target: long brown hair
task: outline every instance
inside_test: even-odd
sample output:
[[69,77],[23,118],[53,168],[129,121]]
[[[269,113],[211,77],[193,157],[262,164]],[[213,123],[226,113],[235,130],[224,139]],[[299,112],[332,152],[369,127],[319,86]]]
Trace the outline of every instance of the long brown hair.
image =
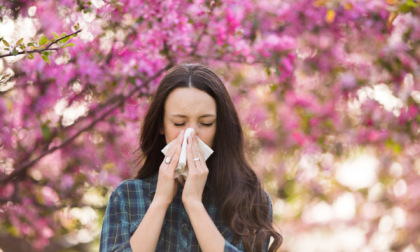
[[279,248],[282,242],[282,237],[273,227],[269,211],[270,205],[269,199],[255,173],[250,167],[245,158],[244,151],[244,137],[238,116],[233,103],[224,85],[215,73],[205,66],[196,64],[189,64],[176,66],[169,70],[162,80],[151,103],[143,123],[140,139],[140,145],[142,165],[136,177],[140,179],[150,177],[158,171],[163,158],[161,150],[166,144],[164,135],[159,134],[159,129],[163,126],[164,104],[168,96],[174,89],[184,87],[196,88],[207,93],[216,101],[217,111],[216,132],[213,144],[214,154],[206,161],[210,171],[208,178],[212,191],[218,200],[218,204],[224,223],[230,227],[235,233],[235,244],[241,239],[246,251],[250,251],[254,248],[258,251],[262,251],[264,242],[271,237],[274,239],[268,251],[274,251]]

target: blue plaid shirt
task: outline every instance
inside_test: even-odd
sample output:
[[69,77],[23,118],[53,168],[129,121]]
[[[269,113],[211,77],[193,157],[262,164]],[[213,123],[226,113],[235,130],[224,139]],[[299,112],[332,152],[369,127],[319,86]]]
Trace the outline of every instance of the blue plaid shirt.
[[[136,230],[150,205],[157,187],[157,174],[147,179],[133,179],[124,181],[112,192],[106,211],[103,222],[100,244],[100,252],[117,251],[131,252],[130,242],[130,238]],[[156,251],[201,251],[190,221],[181,199],[182,193],[182,188],[178,186],[178,191],[167,211],[156,249]],[[224,251],[243,251],[243,242],[238,242],[235,246],[231,243],[234,235],[233,231],[228,227],[224,225],[216,205],[215,198],[210,196],[206,187],[203,196],[203,203],[209,215],[226,241]],[[265,242],[264,251],[266,251],[268,242]],[[272,213],[271,206],[270,200],[270,213]]]

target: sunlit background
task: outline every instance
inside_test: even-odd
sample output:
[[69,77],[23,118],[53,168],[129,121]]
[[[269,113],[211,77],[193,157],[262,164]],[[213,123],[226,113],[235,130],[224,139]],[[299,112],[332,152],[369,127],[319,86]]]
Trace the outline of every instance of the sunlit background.
[[[420,21],[417,1],[226,1],[200,2],[166,1],[162,8],[142,3],[148,11],[136,10],[115,1],[50,1],[13,1],[1,7],[0,37],[12,44],[22,38],[28,42],[42,33],[50,36],[51,31],[68,31],[77,22],[84,30],[74,39],[76,47],[63,49],[49,57],[54,61],[49,66],[38,55],[33,62],[21,55],[0,59],[0,126],[2,138],[0,144],[0,180],[13,174],[24,161],[34,159],[45,151],[60,145],[94,120],[101,113],[101,106],[119,94],[126,95],[151,79],[149,83],[131,97],[125,97],[124,104],[91,127],[85,129],[68,144],[46,155],[24,173],[0,186],[0,251],[98,251],[101,226],[110,193],[124,179],[133,177],[136,172],[135,160],[141,122],[159,78],[151,78],[172,56],[176,62],[200,62],[210,65],[224,80],[239,112],[247,139],[247,152],[250,163],[262,180],[273,201],[275,225],[285,239],[280,251],[398,251],[408,252],[420,250],[420,111]],[[168,44],[157,43],[160,30],[169,31],[161,40],[168,39]],[[6,44],[0,44],[0,55],[8,53]],[[178,30],[172,32],[171,22],[175,22]],[[183,21],[183,8],[188,14]]]

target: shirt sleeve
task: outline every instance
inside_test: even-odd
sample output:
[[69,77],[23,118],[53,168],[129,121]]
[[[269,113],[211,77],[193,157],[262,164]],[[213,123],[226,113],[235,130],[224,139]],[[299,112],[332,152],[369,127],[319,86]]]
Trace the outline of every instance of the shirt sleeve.
[[132,252],[130,244],[130,228],[128,213],[126,209],[124,199],[121,194],[119,189],[117,188],[111,195],[105,214],[102,227],[100,242],[100,252],[108,252],[112,251],[119,252]]
[[240,250],[227,241],[225,241],[225,243],[224,252],[240,252],[243,250]]
[[[269,216],[268,216],[271,223],[273,223],[273,208],[271,199],[270,195],[266,192],[267,198],[268,196],[269,208]],[[270,242],[270,238],[269,238],[264,242],[263,247],[263,251],[268,251],[268,247]]]

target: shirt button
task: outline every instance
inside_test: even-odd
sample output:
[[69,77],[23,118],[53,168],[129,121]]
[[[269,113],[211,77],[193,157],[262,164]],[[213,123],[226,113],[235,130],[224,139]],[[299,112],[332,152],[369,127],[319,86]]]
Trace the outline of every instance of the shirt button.
[[184,229],[185,231],[189,231],[188,224],[184,223],[181,225],[182,229]]

